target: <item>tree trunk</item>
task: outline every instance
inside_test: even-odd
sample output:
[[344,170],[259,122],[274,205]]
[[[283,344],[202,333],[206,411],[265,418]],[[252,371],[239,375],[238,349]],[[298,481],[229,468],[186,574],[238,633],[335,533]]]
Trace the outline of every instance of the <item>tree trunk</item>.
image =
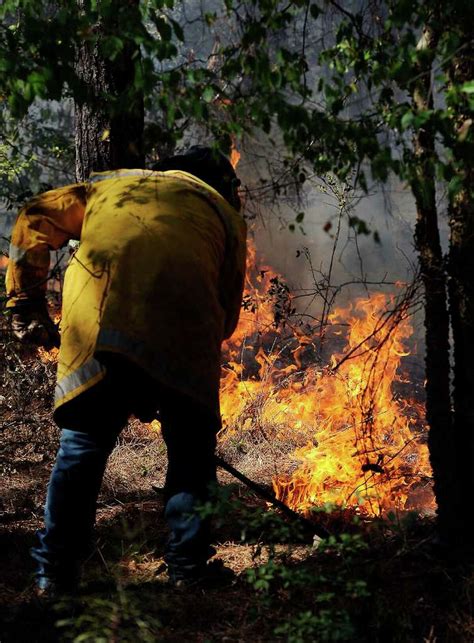
[[[113,33],[120,38],[121,31],[120,26],[126,21],[139,19],[138,8],[138,0],[123,2],[117,1],[113,17],[103,18],[100,23],[94,26],[94,31],[98,38],[93,42],[85,40],[78,46],[76,54],[76,72],[84,87],[84,95],[81,101],[76,100],[75,109],[76,179],[80,181],[86,180],[92,171],[102,171],[124,167],[144,167],[143,142],[144,110],[142,94],[134,88],[135,65],[139,64],[140,56],[138,47],[134,43],[124,40],[122,51],[112,60],[106,59],[101,53],[100,48],[101,40]],[[77,0],[79,11],[84,10],[84,0]]]
[[[429,426],[428,442],[434,481],[434,487],[438,508],[438,529],[443,539],[452,540],[451,533],[457,519],[458,492],[454,480],[455,473],[454,460],[453,427],[450,393],[449,330],[446,286],[446,276],[440,240],[436,200],[435,167],[435,144],[433,130],[428,126],[417,129],[413,140],[416,168],[410,185],[416,201],[417,217],[415,236],[425,294],[426,386],[426,415]],[[436,45],[434,32],[427,26],[417,47],[434,53],[424,59],[411,90],[414,110],[420,113],[432,108],[431,67]]]
[[[450,309],[454,344],[454,406],[457,466],[461,483],[461,507],[464,515],[469,514],[474,492],[474,205],[473,201],[474,181],[474,173],[472,161],[474,153],[472,138],[464,135],[465,129],[470,127],[472,116],[466,96],[455,108],[457,138],[453,145],[453,164],[459,184],[459,189],[450,197],[449,208],[450,242],[448,270],[449,280]],[[474,48],[470,33],[463,31],[468,25],[460,25],[459,30],[462,42],[465,46],[452,61],[450,67],[450,78],[452,83],[457,86],[471,80],[474,75]],[[464,542],[472,544],[472,535],[467,529],[467,519],[465,517]]]

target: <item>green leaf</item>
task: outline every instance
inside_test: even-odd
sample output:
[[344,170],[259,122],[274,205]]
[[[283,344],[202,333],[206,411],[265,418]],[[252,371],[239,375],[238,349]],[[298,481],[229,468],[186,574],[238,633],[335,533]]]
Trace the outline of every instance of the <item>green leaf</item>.
[[208,26],[212,26],[215,22],[217,18],[217,14],[216,13],[206,12],[204,15],[204,19],[207,25]]
[[421,127],[427,123],[430,119],[432,116],[434,112],[433,110],[424,110],[416,113],[413,120],[413,126],[417,129]]
[[354,229],[357,235],[361,234],[364,235],[369,235],[370,231],[365,221],[356,216],[348,216],[349,227]]
[[415,118],[415,116],[411,110],[407,111],[407,113],[406,111],[401,120],[401,129],[404,130],[408,129],[412,125]]
[[448,185],[448,192],[450,199],[452,199],[462,190],[463,186],[463,179],[460,175],[455,175],[450,181]]
[[45,86],[46,82],[46,78],[44,73],[40,71],[34,71],[28,75],[27,82],[29,84],[34,95],[41,95],[42,91]]
[[299,212],[301,213],[298,213],[295,220],[297,223],[301,223],[303,220],[305,216],[305,213],[303,212]]
[[474,79],[470,81],[466,82],[461,86],[460,90],[465,93],[470,94],[474,94]]
[[210,87],[209,85],[204,88],[204,89],[202,93],[202,98],[205,102],[210,103],[214,98],[215,94],[214,90],[211,85]]
[[113,35],[104,38],[101,44],[101,50],[105,57],[113,61],[118,55],[122,51],[124,44],[123,40]]

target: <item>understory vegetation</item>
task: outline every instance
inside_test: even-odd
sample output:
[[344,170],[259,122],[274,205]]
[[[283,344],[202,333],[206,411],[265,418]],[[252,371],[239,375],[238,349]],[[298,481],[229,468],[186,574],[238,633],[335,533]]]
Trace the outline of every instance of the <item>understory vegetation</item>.
[[[308,516],[309,522],[324,524],[334,536],[322,541],[298,521],[289,521],[248,490],[221,471],[215,498],[201,510],[214,518],[216,557],[235,572],[235,581],[225,588],[170,589],[164,582],[161,557],[166,536],[162,517],[165,450],[158,429],[132,421],[122,435],[110,460],[99,504],[96,551],[86,563],[80,595],[46,612],[33,595],[32,562],[27,554],[42,520],[41,509],[59,435],[51,419],[50,409],[55,363],[39,358],[36,350],[13,342],[4,326],[1,366],[4,376],[0,399],[5,419],[0,454],[2,501],[0,608],[3,641],[251,641],[470,641],[474,633],[471,599],[473,589],[471,566],[433,544],[433,519],[409,513],[371,520],[334,507],[322,507]],[[274,472],[269,444],[250,429],[238,435],[239,450],[231,439],[220,446],[221,454],[269,487]]]
[[[472,532],[469,513],[474,493],[474,280],[474,173],[474,93],[473,16],[469,2],[458,0],[315,0],[279,1],[74,0],[46,3],[35,0],[5,0],[0,3],[0,269],[0,643],[24,641],[280,641],[469,642],[474,641]],[[97,547],[85,566],[80,595],[47,610],[34,596],[33,565],[27,553],[42,522],[42,509],[59,436],[51,415],[56,355],[15,342],[2,308],[10,231],[17,208],[37,192],[87,179],[91,170],[146,167],[195,143],[209,143],[235,158],[245,216],[256,239],[267,239],[284,267],[292,266],[298,294],[293,298],[284,278],[267,265],[255,263],[247,275],[265,286],[269,317],[257,312],[265,297],[244,294],[241,317],[260,317],[261,326],[227,344],[222,389],[254,391],[248,405],[232,404],[233,418],[220,437],[219,455],[270,492],[279,475],[281,498],[298,511],[308,509],[305,522],[285,517],[222,470],[214,499],[201,510],[213,518],[215,556],[235,573],[235,581],[224,588],[171,589],[164,581],[162,557],[166,535],[162,513],[166,455],[158,424],[131,421],[120,437],[108,465],[98,507]],[[423,313],[425,330],[417,333],[416,376],[402,379],[385,355],[407,360],[407,323]],[[350,487],[352,503],[324,504],[339,482],[342,455],[363,482]],[[338,310],[342,299],[356,317],[376,320],[373,328],[343,346],[350,325]],[[388,482],[383,511],[365,511],[358,498],[382,478]],[[324,475],[321,418],[327,422],[336,472],[329,484]],[[333,383],[346,377],[355,353],[370,356],[342,393]],[[61,268],[70,250],[66,247],[51,264],[56,295],[62,284]],[[295,498],[302,475],[323,472],[310,492]],[[343,397],[342,422],[334,423],[331,403]],[[290,328],[294,332],[283,353],[275,337]],[[387,510],[391,505],[425,507],[425,513]],[[380,316],[368,304],[375,295],[382,299]],[[392,224],[397,209],[404,227],[399,236]],[[322,524],[332,536],[322,540],[313,535]],[[379,373],[391,374],[390,386],[381,387]],[[389,404],[382,408],[373,401],[382,391]],[[318,414],[321,397],[329,403],[326,415]],[[411,447],[422,445],[423,467]],[[305,404],[295,399],[295,390],[307,393]],[[405,486],[418,493],[410,506]],[[398,329],[401,340],[391,345],[392,330]],[[347,390],[354,404],[345,406]],[[372,430],[382,416],[381,431]],[[355,302],[362,291],[362,310]]]

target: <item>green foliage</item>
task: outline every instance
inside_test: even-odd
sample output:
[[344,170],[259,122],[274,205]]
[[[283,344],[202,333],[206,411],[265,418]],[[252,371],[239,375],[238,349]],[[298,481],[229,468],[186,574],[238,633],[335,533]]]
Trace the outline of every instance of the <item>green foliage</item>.
[[290,523],[286,521],[276,512],[271,510],[265,511],[249,507],[241,500],[234,499],[232,486],[222,487],[216,486],[213,491],[212,498],[199,508],[200,515],[204,518],[212,518],[217,527],[224,523],[229,514],[236,515],[240,532],[241,541],[257,545],[263,539],[269,542],[286,542],[290,540],[297,542],[304,539],[302,525],[297,522]]
[[[5,144],[0,144],[0,194],[6,199],[9,206],[20,199],[12,197],[12,190],[11,185],[17,183],[18,176],[29,170],[35,161],[34,157],[26,158],[19,158],[14,154],[9,146]],[[21,192],[17,189],[17,195],[20,196]]]
[[[225,0],[188,20],[182,4],[169,0],[149,0],[136,5],[115,0],[87,0],[81,12],[75,0],[45,7],[39,0],[6,0],[0,7],[0,127],[24,117],[39,102],[65,99],[88,100],[87,89],[77,76],[74,64],[76,48],[84,44],[96,46],[106,61],[114,61],[134,50],[135,74],[133,81],[120,97],[109,93],[103,97],[111,114],[127,109],[143,94],[148,115],[154,121],[146,130],[146,151],[152,156],[173,150],[186,131],[198,124],[226,153],[236,139],[261,133],[284,144],[286,157],[299,168],[292,180],[304,187],[307,176],[332,174],[343,182],[353,175],[358,188],[368,193],[370,181],[387,181],[392,174],[414,186],[419,183],[420,160],[413,148],[413,137],[421,132],[432,133],[437,143],[430,162],[438,179],[444,182],[450,199],[471,188],[467,183],[470,160],[474,155],[473,80],[457,79],[455,68],[470,42],[470,13],[468,4],[453,0],[441,3],[422,0],[396,0],[334,9],[330,2],[258,0],[248,3]],[[3,167],[2,192],[12,204],[22,191],[12,178],[11,170],[17,161],[22,175],[36,172],[38,152],[34,149],[27,159],[17,160],[17,155],[2,148],[11,168]],[[421,108],[414,99],[418,83],[431,69],[435,72],[431,89],[437,99],[433,108]],[[362,219],[353,217],[348,223],[356,234],[377,236]],[[428,48],[418,46],[424,27],[436,35]],[[202,51],[194,52],[193,28],[199,22]],[[298,214],[287,229],[304,231]],[[35,177],[32,192],[39,183]]]
[[23,118],[19,123],[4,111],[0,147],[0,199],[8,210],[15,209],[34,194],[58,184],[62,184],[74,181],[74,163],[72,121],[70,106],[50,103],[43,103],[31,109],[28,117]]
[[[274,630],[275,635],[284,636],[286,640],[297,642],[310,640],[333,641],[347,640],[356,635],[357,629],[353,614],[349,612],[348,607],[358,601],[364,601],[371,596],[366,578],[359,576],[360,572],[354,564],[357,556],[367,548],[360,535],[343,534],[338,539],[331,537],[327,540],[321,541],[314,555],[315,559],[311,564],[297,564],[280,553],[270,552],[268,562],[247,571],[247,580],[267,605],[280,600],[283,591],[288,605],[298,607],[301,603],[301,596],[305,595],[304,605],[313,604],[311,609],[289,609]],[[339,563],[331,575],[320,571],[320,565],[316,565],[316,558],[321,561],[325,557],[337,557]]]
[[[327,8],[305,0],[292,3],[265,0],[243,3],[227,0],[201,17],[205,38],[216,44],[208,60],[194,59],[186,49],[191,33],[180,16],[181,4],[168,0],[150,0],[135,10],[131,4],[110,0],[85,2],[82,13],[73,0],[46,9],[40,0],[8,0],[0,6],[0,99],[14,117],[22,116],[36,99],[59,99],[68,94],[83,100],[86,91],[74,72],[74,48],[84,42],[97,44],[104,58],[113,61],[131,45],[140,48],[141,58],[137,60],[134,84],[127,91],[127,100],[106,96],[110,110],[122,109],[133,100],[134,92],[144,92],[148,109],[157,107],[164,114],[167,136],[177,142],[183,131],[183,122],[191,120],[203,123],[228,148],[233,137],[260,129],[267,133],[276,125],[290,154],[299,156],[318,173],[332,171],[343,180],[354,167],[369,165],[374,179],[385,181],[391,172],[412,181],[418,162],[412,153],[410,136],[422,128],[432,129],[444,150],[436,159],[439,173],[462,174],[461,158],[444,153],[457,147],[461,136],[465,159],[473,146],[473,129],[467,122],[460,133],[457,115],[461,107],[473,110],[473,80],[457,84],[450,74],[450,63],[466,44],[469,15],[468,4],[452,0],[443,4],[440,19],[434,5],[423,0],[391,0],[369,13],[364,3],[356,10],[335,14],[333,42],[321,50],[300,46],[315,29],[319,29]],[[410,97],[423,65],[437,59],[436,91],[445,97],[435,109],[416,111]],[[438,34],[432,49],[417,47],[422,27],[428,25]],[[316,88],[312,71],[316,56],[320,69]],[[216,40],[224,20],[228,26],[224,37]],[[352,105],[357,105],[357,118],[347,116]],[[362,189],[366,186],[365,173],[358,173]],[[295,42],[287,38],[290,28],[297,34]],[[392,154],[394,144],[399,147],[399,154]]]
[[[349,608],[371,597],[365,570],[360,568],[360,562],[368,545],[359,533],[347,533],[319,541],[311,547],[306,544],[306,555],[303,560],[295,559],[293,552],[297,543],[308,543],[308,536],[297,522],[289,522],[275,511],[249,507],[241,499],[237,500],[232,496],[232,488],[216,489],[213,499],[201,507],[201,514],[223,524],[230,513],[236,518],[240,530],[242,543],[253,544],[253,557],[256,565],[246,570],[246,580],[256,593],[256,606],[277,614],[274,635],[295,642],[312,640],[331,641],[347,640],[357,634],[357,625],[354,619],[355,610]],[[331,507],[319,507],[317,513],[321,516],[331,511]],[[331,573],[326,570],[333,560],[334,567]],[[279,609],[283,601],[285,610]]]
[[[339,563],[332,574],[322,573],[315,559],[312,564],[303,564],[297,565],[294,561],[272,551],[267,562],[247,571],[247,579],[257,593],[270,605],[279,600],[284,591],[287,602],[297,608],[301,603],[301,596],[305,595],[304,605],[313,604],[311,609],[291,609],[281,620],[274,631],[275,635],[283,635],[290,641],[300,641],[313,640],[332,641],[347,640],[356,634],[356,625],[351,614],[348,610],[348,605],[354,605],[354,601],[361,601],[370,597],[366,578],[359,577],[353,562],[366,547],[360,536],[356,535],[343,534],[340,539],[330,538],[326,541],[321,541],[314,556],[321,560],[325,557],[337,557]],[[307,596],[313,600],[308,601]]]
[[[0,32],[0,97],[15,118],[22,117],[36,99],[59,99],[68,94],[81,101],[87,98],[86,89],[77,76],[74,66],[74,49],[84,43],[97,46],[104,59],[114,61],[130,44],[141,49],[141,59],[137,61],[133,86],[127,92],[127,103],[134,100],[133,92],[144,92],[148,109],[157,104],[166,112],[167,128],[179,132],[179,121],[186,116],[206,123],[226,147],[230,144],[230,136],[240,135],[244,129],[262,128],[268,132],[273,116],[284,122],[295,122],[298,115],[286,92],[290,91],[305,96],[308,92],[303,79],[308,65],[299,52],[270,45],[272,38],[296,20],[305,2],[292,3],[285,7],[276,1],[260,0],[247,6],[227,1],[211,16],[203,17],[203,24],[209,28],[208,38],[211,42],[217,35],[212,31],[213,23],[224,17],[232,22],[229,34],[235,31],[236,37],[228,37],[214,52],[212,66],[188,59],[186,66],[179,63],[179,55],[186,55],[186,28],[176,19],[180,4],[169,1],[153,0],[140,4],[140,11],[134,11],[131,5],[110,0],[85,2],[83,11],[78,10],[77,3],[71,0],[45,12],[42,1],[9,0],[0,6],[0,18],[6,26]],[[120,98],[107,95],[106,100],[111,113],[120,107]]]
[[[61,632],[61,640],[71,641],[75,643],[98,643],[116,640],[132,643],[136,642],[151,643],[159,639],[161,624],[155,617],[147,613],[139,599],[118,586],[116,594],[109,598],[105,598],[97,596],[89,597],[87,604],[76,607],[72,617],[59,618],[56,625]],[[72,605],[67,601],[58,605],[58,611],[64,613],[71,612]]]
[[[416,180],[420,161],[413,152],[412,136],[421,130],[430,132],[440,144],[435,150],[433,160],[438,175],[454,174],[461,178],[449,187],[453,194],[462,187],[466,159],[474,152],[474,140],[469,118],[460,124],[461,114],[472,109],[474,103],[468,99],[472,90],[472,81],[456,84],[453,68],[469,41],[470,8],[455,0],[442,3],[420,1],[390,0],[385,4],[386,12],[385,20],[374,20],[363,5],[353,13],[346,11],[341,18],[333,46],[320,53],[320,60],[330,72],[328,76],[322,76],[318,89],[325,97],[327,112],[340,119],[342,125],[340,142],[333,147],[334,154],[354,166],[364,163],[369,165],[374,179],[386,181],[391,172],[410,182]],[[437,72],[431,91],[438,97],[434,109],[420,109],[413,98],[423,77],[429,74],[433,63]],[[422,28],[429,30],[433,37],[427,46],[420,46]],[[353,104],[357,104],[357,118],[346,120],[343,113]],[[458,145],[461,136],[465,149],[461,151]],[[384,13],[380,4],[380,16]],[[351,127],[357,121],[357,128]],[[395,156],[392,151],[398,148]]]
[[354,637],[355,631],[347,612],[342,610],[321,609],[318,613],[308,610],[302,611],[284,623],[275,628],[274,633],[278,636],[284,636],[287,643],[304,643],[311,640],[326,641],[346,641]]

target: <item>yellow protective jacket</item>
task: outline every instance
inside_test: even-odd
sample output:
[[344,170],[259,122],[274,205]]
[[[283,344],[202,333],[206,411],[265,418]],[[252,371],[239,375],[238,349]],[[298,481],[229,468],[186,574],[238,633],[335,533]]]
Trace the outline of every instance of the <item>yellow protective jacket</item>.
[[88,182],[51,190],[32,199],[20,212],[13,230],[6,284],[10,307],[43,297],[48,274],[51,249],[57,249],[73,238],[81,241],[66,270],[61,324],[61,337],[55,398],[56,412],[61,407],[63,416],[69,402],[104,378],[107,369],[98,358],[103,351],[116,353],[129,359],[158,381],[189,395],[218,413],[221,342],[232,334],[238,321],[244,280],[246,251],[246,225],[239,213],[213,188],[190,174],[178,171],[119,170],[93,174]]

